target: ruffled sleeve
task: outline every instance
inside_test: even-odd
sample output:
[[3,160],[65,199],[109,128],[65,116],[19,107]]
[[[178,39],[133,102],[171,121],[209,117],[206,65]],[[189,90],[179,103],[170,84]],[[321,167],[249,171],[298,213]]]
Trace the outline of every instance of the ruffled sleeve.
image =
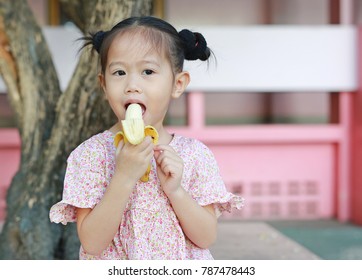
[[233,194],[227,191],[225,184],[220,174],[218,165],[214,156],[210,149],[202,143],[197,141],[193,158],[194,168],[192,179],[190,183],[189,194],[202,206],[213,204],[218,218],[224,210],[230,212],[232,208],[241,209],[244,205],[244,198]]
[[50,221],[57,223],[61,223],[65,225],[69,222],[76,222],[76,208],[94,208],[96,204],[100,201],[105,191],[106,186],[105,171],[105,156],[106,154],[102,144],[91,138],[76,148],[70,155],[67,161],[67,167],[64,182],[62,200],[50,208]]

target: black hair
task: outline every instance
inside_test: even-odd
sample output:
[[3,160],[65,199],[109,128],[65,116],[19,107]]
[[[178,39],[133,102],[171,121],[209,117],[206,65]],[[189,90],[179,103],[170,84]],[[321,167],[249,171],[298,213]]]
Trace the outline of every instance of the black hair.
[[184,60],[195,60],[199,59],[205,62],[210,57],[211,53],[206,41],[202,34],[185,29],[184,29],[179,32],[169,23],[159,18],[148,16],[143,17],[130,17],[118,23],[109,31],[99,31],[95,33],[91,33],[90,36],[81,38],[86,41],[82,48],[83,48],[91,44],[93,49],[99,53],[102,73],[104,73],[106,65],[108,50],[116,35],[125,30],[129,30],[130,28],[143,27],[145,35],[150,38],[158,49],[161,46],[165,47],[165,41],[167,44],[167,48],[170,61],[173,69],[175,73],[182,72]]

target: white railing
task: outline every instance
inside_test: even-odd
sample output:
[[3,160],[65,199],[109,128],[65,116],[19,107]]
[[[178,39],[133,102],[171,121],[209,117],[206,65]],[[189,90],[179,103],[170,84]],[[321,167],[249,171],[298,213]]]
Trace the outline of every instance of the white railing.
[[[261,91],[351,91],[357,89],[357,73],[356,69],[357,53],[357,29],[352,26],[265,26],[243,27],[196,27],[192,29],[202,32],[215,54],[217,61],[217,66],[212,61],[208,67],[206,63],[194,62],[186,62],[186,69],[191,72],[192,81],[189,87],[189,91]],[[66,87],[71,77],[77,62],[80,43],[75,40],[82,36],[77,29],[60,27],[44,27],[45,38],[49,44],[60,79],[62,90]],[[7,92],[2,80],[0,86],[0,92]]]

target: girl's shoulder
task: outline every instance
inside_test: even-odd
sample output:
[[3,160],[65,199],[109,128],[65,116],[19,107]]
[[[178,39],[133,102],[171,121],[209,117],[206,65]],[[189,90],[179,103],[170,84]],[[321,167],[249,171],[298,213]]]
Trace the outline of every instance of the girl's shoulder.
[[79,145],[71,152],[70,157],[80,157],[85,154],[93,154],[91,155],[95,156],[98,154],[103,154],[113,148],[113,134],[109,131],[107,130],[105,131],[92,136],[83,142]]
[[173,138],[170,144],[172,147],[180,149],[196,149],[205,146],[206,148],[206,145],[201,142],[201,141],[194,138],[184,136],[176,134],[175,135],[174,133]]
[[179,135],[174,135],[173,139],[170,144],[175,150],[178,153],[182,155],[187,155],[190,157],[209,157],[213,158],[213,154],[209,148],[201,141],[197,139],[183,136]]

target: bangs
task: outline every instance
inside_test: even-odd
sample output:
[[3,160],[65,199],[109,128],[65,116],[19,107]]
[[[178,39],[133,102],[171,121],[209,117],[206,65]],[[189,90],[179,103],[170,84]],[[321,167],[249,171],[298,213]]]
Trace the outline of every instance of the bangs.
[[166,58],[170,63],[174,74],[181,72],[183,68],[184,53],[178,46],[178,33],[175,35],[169,33],[164,30],[151,26],[145,26],[135,23],[132,25],[112,30],[110,35],[106,37],[101,47],[100,56],[102,71],[104,73],[109,48],[115,37],[121,37],[129,41],[129,46],[132,50],[136,50],[144,53],[155,52],[162,57]]
[[165,56],[171,63],[170,56],[169,45],[171,42],[167,35],[163,34],[163,32],[153,28],[139,26],[130,27],[125,29],[121,31],[122,36],[127,36],[130,41],[131,46],[139,51],[146,53],[151,52],[157,52],[161,56]]

